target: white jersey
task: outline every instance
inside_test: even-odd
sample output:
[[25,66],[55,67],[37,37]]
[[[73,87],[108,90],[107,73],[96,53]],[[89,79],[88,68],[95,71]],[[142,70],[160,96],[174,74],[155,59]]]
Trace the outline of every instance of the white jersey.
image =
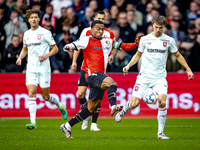
[[169,35],[164,34],[160,37],[156,37],[151,33],[147,35],[143,37],[142,37],[139,43],[138,52],[143,53],[142,58],[142,62],[140,71],[139,75],[141,75],[141,77],[146,77],[144,78],[152,79],[166,77],[166,63],[168,55],[168,51],[172,52],[170,53],[174,53],[178,52],[178,50],[175,42],[173,38],[168,36]]
[[27,68],[27,72],[51,72],[49,58],[42,62],[39,62],[38,58],[40,55],[44,55],[49,53],[50,49],[50,45],[55,45],[55,42],[52,35],[50,31],[39,26],[39,28],[38,29],[33,31],[30,29],[24,33],[23,42],[24,46],[26,46],[28,50],[28,59]]

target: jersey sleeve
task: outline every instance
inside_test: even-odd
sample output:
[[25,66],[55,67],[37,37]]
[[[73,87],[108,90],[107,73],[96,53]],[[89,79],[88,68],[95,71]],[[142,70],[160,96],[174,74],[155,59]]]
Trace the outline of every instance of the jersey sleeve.
[[145,48],[144,38],[142,37],[140,40],[138,48],[138,52],[143,53]]
[[49,31],[44,35],[46,42],[50,45],[55,45],[56,44],[51,32]]
[[89,39],[89,37],[84,37],[80,38],[77,40],[71,43],[75,46],[75,47],[78,51],[80,49],[85,49],[87,47]]
[[172,37],[171,39],[169,49],[172,54],[178,52],[178,50],[174,39]]

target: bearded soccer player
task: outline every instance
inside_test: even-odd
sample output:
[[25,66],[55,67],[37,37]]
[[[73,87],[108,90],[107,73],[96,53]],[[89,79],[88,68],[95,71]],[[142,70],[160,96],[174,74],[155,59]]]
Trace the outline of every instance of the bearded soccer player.
[[[31,10],[27,10],[26,15],[28,19],[31,29],[30,29],[24,33],[23,42],[23,47],[19,57],[16,63],[17,65],[21,65],[21,61],[28,53],[28,60],[26,74],[26,84],[28,91],[29,97],[29,101],[30,123],[26,125],[27,129],[36,129],[36,100],[37,88],[38,84],[39,84],[41,88],[41,92],[42,96],[45,101],[48,101],[56,105],[60,111],[62,115],[63,119],[67,120],[68,114],[62,103],[60,103],[58,98],[55,95],[49,94],[50,81],[51,77],[50,63],[49,58],[50,57],[58,52],[58,49],[56,44],[50,31],[45,29],[40,26],[39,27],[40,17],[41,13],[39,9],[29,9]],[[51,52],[50,50],[50,46],[52,47]]]
[[[104,30],[104,23],[99,20],[94,20],[91,26],[92,35],[90,36],[83,37],[76,41],[66,45],[64,48],[65,51],[83,49],[83,57],[85,64],[86,68],[85,79],[90,88],[89,99],[89,105],[77,113],[68,123],[62,124],[60,128],[65,135],[66,138],[71,138],[71,128],[76,124],[81,121],[82,121],[92,114],[97,109],[100,104],[104,94],[104,91],[108,89],[107,95],[111,109],[111,116],[115,116],[122,108],[122,106],[116,106],[116,97],[117,83],[109,76],[105,74],[106,70],[107,64],[113,61],[115,54],[116,56],[117,49],[124,49],[128,50],[132,49],[136,47],[139,41],[136,38],[136,43],[120,43],[110,38],[102,37]],[[112,54],[109,56],[110,52]]]
[[168,53],[169,52],[175,55],[176,58],[179,62],[187,71],[187,75],[189,80],[193,79],[194,76],[191,70],[187,64],[183,56],[179,52],[177,48],[176,44],[173,38],[163,33],[164,28],[167,23],[167,19],[163,16],[158,16],[152,19],[153,27],[153,32],[141,38],[138,49],[137,53],[133,56],[131,61],[123,68],[124,75],[128,73],[129,68],[133,65],[142,57],[142,63],[140,71],[133,89],[132,96],[132,100],[129,100],[124,108],[116,115],[115,120],[117,123],[121,121],[123,117],[127,114],[128,111],[135,108],[140,104],[143,93],[146,89],[150,87],[154,89],[158,94],[158,104],[159,106],[157,118],[158,120],[158,139],[170,139],[163,133],[167,114],[166,104],[167,90],[168,86],[166,78],[166,64]]

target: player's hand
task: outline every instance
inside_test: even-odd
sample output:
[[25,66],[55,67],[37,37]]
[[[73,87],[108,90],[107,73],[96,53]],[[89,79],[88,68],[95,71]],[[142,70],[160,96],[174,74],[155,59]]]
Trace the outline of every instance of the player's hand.
[[47,56],[45,55],[41,55],[41,57],[40,55],[38,59],[40,63],[41,62],[42,62],[46,60],[47,58]]
[[142,34],[140,35],[138,35],[135,40],[135,44],[136,43],[139,45],[140,40],[142,36],[145,36]]
[[188,73],[188,79],[191,80],[194,78],[194,73],[193,75],[192,71],[188,71],[187,75]]
[[16,62],[16,63],[18,66],[21,65],[21,59],[19,57]]
[[129,66],[128,65],[124,67],[123,70],[124,76],[127,74],[128,75]]
[[113,63],[114,57],[115,56],[110,55],[108,58],[108,63],[111,64]]
[[71,68],[75,73],[77,68],[77,63],[72,63]]
[[70,50],[70,47],[66,45],[63,47],[63,50],[66,52],[71,52],[73,50]]

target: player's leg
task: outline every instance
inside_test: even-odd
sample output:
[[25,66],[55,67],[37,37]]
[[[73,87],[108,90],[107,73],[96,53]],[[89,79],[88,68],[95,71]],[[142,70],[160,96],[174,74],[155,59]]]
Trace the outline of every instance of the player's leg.
[[163,132],[164,132],[164,130],[167,114],[166,104],[167,92],[167,82],[165,78],[164,78],[162,79],[161,79],[155,82],[154,83],[153,89],[157,92],[159,96],[158,97],[158,106],[159,106],[157,118],[158,120],[158,138],[161,139],[169,139],[169,137],[166,137]]
[[49,101],[51,103],[56,105],[60,111],[62,116],[64,120],[66,120],[68,116],[68,114],[66,110],[61,102],[59,102],[59,98],[56,95],[52,94],[49,93],[50,83],[51,74],[48,72],[42,72],[44,73],[40,73],[39,76],[39,83],[41,88],[41,92],[42,96],[45,101]]
[[38,74],[36,73],[31,72],[27,72],[26,75],[26,84],[29,96],[29,107],[30,119],[30,123],[26,125],[26,128],[32,130],[30,129],[34,129],[38,128],[36,126],[36,114],[37,108],[36,101],[36,97],[38,82]]
[[97,107],[93,113],[92,116],[92,121],[90,129],[90,131],[99,131],[101,130],[97,127],[98,125],[97,124],[97,120],[99,115],[100,109],[100,105],[98,106]]
[[[78,98],[81,109],[83,109],[87,108],[87,101],[85,97],[85,96],[87,89],[88,85],[85,78],[85,74],[86,72],[82,70],[81,69],[79,78],[78,83]],[[88,124],[91,118],[90,117],[89,115],[84,121],[83,119],[82,127],[81,125],[82,130],[86,130],[88,128]]]
[[71,128],[76,124],[82,121],[92,114],[98,105],[100,104],[101,100],[95,100],[97,101],[89,100],[88,99],[89,103],[89,107],[81,110],[68,122],[67,121],[64,125],[63,123],[60,128],[65,135],[66,138],[71,138]]
[[111,77],[107,76],[105,76],[105,78],[103,74],[99,74],[103,77],[102,78],[104,78],[101,85],[101,89],[108,89],[107,95],[109,102],[109,103],[111,107],[111,114],[109,114],[113,117],[120,111],[121,111],[123,107],[121,106],[117,106],[116,103],[116,98],[117,84]]
[[146,82],[145,81],[145,80],[139,77],[138,77],[135,84],[133,88],[132,97],[132,99],[128,101],[121,111],[116,115],[115,120],[118,124],[122,119],[128,112],[130,110],[135,108],[140,104],[143,93],[149,86],[150,85]]
[[31,129],[30,130],[38,128],[36,126],[36,113],[37,109],[36,100],[37,86],[32,84],[30,84],[28,85],[27,86],[29,97],[29,107],[30,119],[30,123],[26,125],[27,129]]

